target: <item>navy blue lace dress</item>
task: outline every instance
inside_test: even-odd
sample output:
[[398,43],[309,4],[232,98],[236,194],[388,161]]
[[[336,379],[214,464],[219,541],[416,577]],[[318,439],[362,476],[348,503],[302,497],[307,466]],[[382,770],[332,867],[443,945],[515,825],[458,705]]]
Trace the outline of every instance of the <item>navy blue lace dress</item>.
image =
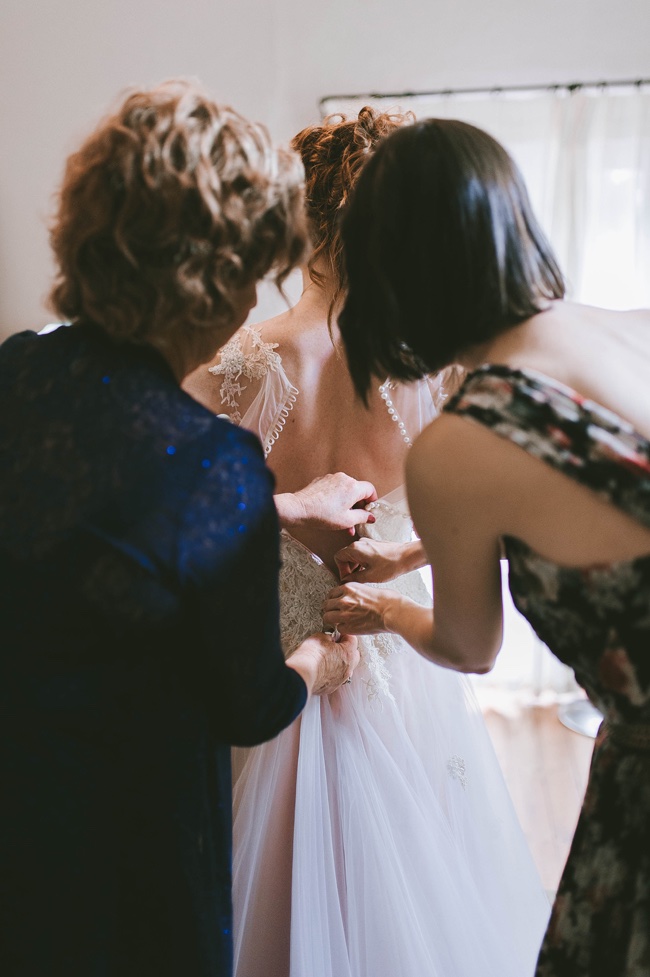
[[[515,604],[556,656],[573,668],[577,679],[606,718],[596,743],[585,800],[538,963],[537,977],[648,977],[650,973],[650,555],[612,565],[567,569],[541,557],[517,538],[504,539],[510,567],[510,586]],[[446,409],[481,423],[585,486],[644,525],[650,527],[650,442],[617,416],[537,372],[487,366],[471,374]]]
[[85,324],[41,336],[22,332],[0,346],[0,971],[6,977],[225,977],[232,969],[230,744],[254,744],[274,736],[298,714],[307,697],[303,681],[284,664],[278,632],[278,529],[269,476],[258,441],[244,430],[212,416],[180,389],[165,361],[152,349],[116,345],[95,327]]

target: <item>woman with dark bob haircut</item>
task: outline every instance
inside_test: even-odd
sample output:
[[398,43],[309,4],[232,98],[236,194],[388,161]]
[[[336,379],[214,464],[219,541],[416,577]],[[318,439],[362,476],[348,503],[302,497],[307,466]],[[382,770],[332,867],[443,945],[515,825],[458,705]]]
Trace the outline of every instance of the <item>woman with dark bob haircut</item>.
[[[605,720],[598,737],[585,801],[537,967],[537,977],[646,977],[650,972],[650,397],[650,311],[615,312],[566,303],[561,274],[531,212],[521,177],[504,149],[486,133],[458,121],[428,120],[389,136],[362,173],[343,227],[350,291],[339,322],[358,392],[365,397],[372,375],[414,378],[456,362],[469,372],[461,388],[414,444],[407,465],[407,487],[413,517],[434,575],[435,615],[395,594],[356,582],[333,590],[326,604],[325,622],[335,621],[344,632],[397,631],[433,662],[468,673],[490,670],[503,639],[499,557],[508,558],[510,587],[516,605],[555,654],[570,666]],[[399,555],[388,570],[385,564],[367,579],[386,580],[399,571]]]
[[[280,280],[303,254],[306,242],[300,161],[273,148],[264,130],[209,99],[195,84],[179,81],[131,94],[68,161],[51,238],[58,267],[53,304],[72,324],[44,335],[24,331],[0,347],[0,619],[2,623],[2,692],[0,870],[4,895],[0,911],[0,971],[16,977],[61,973],[71,977],[200,977],[232,973],[230,744],[256,744],[276,735],[300,712],[310,694],[335,691],[359,660],[355,639],[312,634],[284,661],[278,629],[278,527],[270,477],[257,439],[207,411],[180,389],[180,381],[234,334],[253,303],[257,279],[271,271]],[[369,495],[368,485],[348,478],[346,510]]]

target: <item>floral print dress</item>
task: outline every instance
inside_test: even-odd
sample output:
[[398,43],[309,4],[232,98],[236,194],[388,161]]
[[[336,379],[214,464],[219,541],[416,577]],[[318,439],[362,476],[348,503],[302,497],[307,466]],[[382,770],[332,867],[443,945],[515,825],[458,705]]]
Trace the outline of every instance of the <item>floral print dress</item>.
[[[510,586],[516,606],[558,658],[573,668],[577,679],[605,718],[596,742],[586,797],[537,966],[536,977],[648,977],[650,973],[650,555],[610,565],[566,568],[543,558],[518,538],[503,539],[510,567]],[[588,488],[641,523],[650,527],[650,442],[618,416],[536,371],[489,365],[472,373],[445,410],[477,421]]]

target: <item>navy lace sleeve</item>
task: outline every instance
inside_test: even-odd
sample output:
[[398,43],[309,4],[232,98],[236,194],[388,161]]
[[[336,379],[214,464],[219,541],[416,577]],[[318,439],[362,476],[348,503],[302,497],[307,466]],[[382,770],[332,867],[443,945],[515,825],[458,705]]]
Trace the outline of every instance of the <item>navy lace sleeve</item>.
[[285,665],[280,646],[278,584],[279,562],[279,528],[273,500],[272,476],[265,465],[259,442],[245,431],[228,425],[226,441],[214,463],[208,458],[202,459],[200,476],[189,500],[180,539],[179,568],[182,586],[188,586],[193,605],[192,618],[204,659],[204,670],[209,686],[207,693],[216,734],[225,741],[241,745],[252,745],[277,734],[304,707],[307,689],[299,675]]

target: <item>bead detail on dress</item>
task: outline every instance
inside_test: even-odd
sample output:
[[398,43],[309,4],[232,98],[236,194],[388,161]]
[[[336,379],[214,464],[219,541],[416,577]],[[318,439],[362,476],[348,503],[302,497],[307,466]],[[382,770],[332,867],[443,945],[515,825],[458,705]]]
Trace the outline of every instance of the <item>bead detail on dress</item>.
[[390,396],[390,392],[394,387],[394,382],[388,379],[379,387],[379,392],[381,397],[384,401],[389,415],[392,421],[398,424],[398,428],[403,440],[408,447],[412,447],[412,440],[408,434],[405,425],[394,406],[393,402]]
[[386,513],[391,516],[396,516],[410,522],[410,513],[381,499],[370,503],[365,506],[366,511],[370,511],[378,509]]

